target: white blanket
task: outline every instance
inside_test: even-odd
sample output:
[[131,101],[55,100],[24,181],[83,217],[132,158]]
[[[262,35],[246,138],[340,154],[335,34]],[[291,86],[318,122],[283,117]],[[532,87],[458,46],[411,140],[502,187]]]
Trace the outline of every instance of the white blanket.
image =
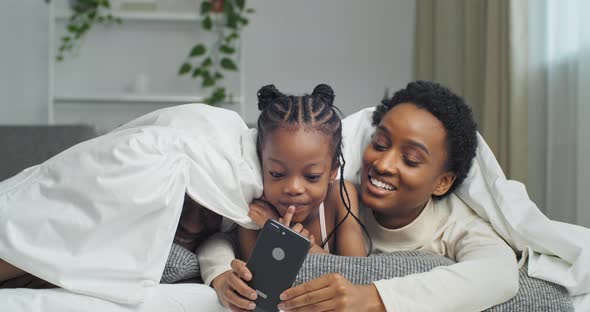
[[[478,147],[473,166],[463,184],[454,192],[483,218],[489,221],[497,232],[518,252],[523,252],[523,261],[528,258],[528,275],[565,286],[572,296],[590,293],[590,229],[574,225],[552,221],[543,215],[534,203],[530,200],[523,184],[512,180],[507,180],[493,154],[482,137],[478,133]],[[344,157],[346,161],[345,178],[354,182],[359,183],[363,152],[369,141],[374,129],[371,125],[371,116],[374,108],[367,108],[344,119],[343,129]]]
[[259,165],[255,150],[255,131],[248,129],[237,113],[205,105],[183,105],[150,113],[108,134],[77,145],[38,165],[28,169],[12,178],[0,183],[0,258],[47,281],[73,292],[125,304],[137,304],[145,300],[146,290],[158,285],[170,248],[181,211],[185,191],[197,201],[225,217],[248,227],[255,226],[247,216],[249,202],[263,193]]
[[10,289],[0,290],[0,311],[15,312],[134,312],[222,312],[227,311],[219,302],[216,292],[208,286],[200,284],[161,284],[148,289],[145,301],[137,305],[124,305],[93,297],[74,293],[61,289],[45,289],[41,290],[23,289]]
[[[249,227],[254,226],[247,217],[248,201],[261,195],[262,189],[259,164],[255,150],[255,130],[249,130],[236,113],[208,106],[193,104],[164,109],[144,116],[106,135],[77,145],[38,166],[33,167],[0,184],[0,258],[72,292],[115,302],[140,306],[150,298],[160,279],[180,214],[184,192],[199,202],[227,218]],[[588,293],[590,289],[589,272],[590,229],[550,221],[544,217],[530,200],[521,184],[505,178],[492,153],[480,136],[476,162],[465,182],[456,193],[479,214],[490,222],[512,247],[528,256],[530,275],[565,285],[572,295]],[[344,119],[344,150],[346,163],[346,178],[358,182],[362,154],[373,130],[370,124],[371,109],[366,109]],[[40,292],[53,298],[74,297],[53,292]],[[589,302],[583,297],[577,297],[578,302]],[[0,298],[8,294],[2,290]],[[24,292],[25,297],[35,293]]]

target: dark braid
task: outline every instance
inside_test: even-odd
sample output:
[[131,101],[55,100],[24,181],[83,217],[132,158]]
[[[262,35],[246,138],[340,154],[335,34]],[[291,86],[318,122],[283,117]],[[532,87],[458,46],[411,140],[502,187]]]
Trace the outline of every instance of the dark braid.
[[343,172],[345,163],[342,151],[342,123],[339,115],[339,111],[333,104],[335,95],[333,89],[325,84],[319,84],[314,89],[311,95],[295,96],[289,96],[282,93],[273,85],[264,86],[258,92],[258,107],[261,112],[257,124],[258,132],[256,148],[259,159],[262,159],[262,145],[267,134],[272,132],[279,128],[296,129],[302,127],[320,131],[331,138],[332,162],[332,168],[340,167],[340,196],[348,212],[344,218],[339,222],[321,244],[322,248],[329,241],[339,227],[350,214],[354,217],[368,235],[366,228],[350,210],[350,198],[344,182]]

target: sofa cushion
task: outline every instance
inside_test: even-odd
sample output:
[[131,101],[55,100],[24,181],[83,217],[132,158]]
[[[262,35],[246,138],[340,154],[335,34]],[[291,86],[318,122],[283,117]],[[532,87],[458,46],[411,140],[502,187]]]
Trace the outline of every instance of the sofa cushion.
[[92,127],[87,125],[55,125],[51,126],[0,126],[0,181],[10,178],[24,169],[39,164],[68,148],[78,143],[95,137],[96,133]]

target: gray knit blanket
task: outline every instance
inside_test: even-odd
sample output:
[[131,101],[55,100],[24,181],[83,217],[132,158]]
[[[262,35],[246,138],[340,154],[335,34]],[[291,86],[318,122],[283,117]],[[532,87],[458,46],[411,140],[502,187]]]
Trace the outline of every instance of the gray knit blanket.
[[[448,258],[428,253],[411,251],[401,251],[392,253],[373,255],[369,257],[346,257],[331,255],[309,254],[306,259],[297,277],[295,284],[300,284],[326,274],[336,272],[340,273],[354,284],[369,284],[374,281],[430,271],[435,267],[451,265],[453,261]],[[513,299],[491,308],[485,311],[504,312],[514,311],[519,312],[530,311],[541,312],[574,311],[572,302],[565,288],[556,284],[534,278],[528,276],[526,268],[522,268],[519,273],[520,288],[517,294]],[[160,283],[174,283],[200,276],[197,255],[182,247],[173,243]]]
[[196,254],[181,246],[176,244],[172,244],[166,265],[162,275],[160,283],[167,284],[176,283],[181,281],[200,277],[200,269],[198,260]]
[[[355,284],[369,284],[374,281],[430,271],[437,266],[445,266],[455,263],[446,257],[422,252],[407,251],[375,255],[368,257],[346,257],[331,255],[309,254],[304,263],[294,284],[299,284],[327,274],[336,272],[341,274]],[[565,288],[556,284],[528,276],[526,268],[522,268],[519,273],[519,291],[513,299],[493,307],[485,311],[504,312],[512,311],[519,312],[530,311],[541,312],[574,311],[573,304]]]

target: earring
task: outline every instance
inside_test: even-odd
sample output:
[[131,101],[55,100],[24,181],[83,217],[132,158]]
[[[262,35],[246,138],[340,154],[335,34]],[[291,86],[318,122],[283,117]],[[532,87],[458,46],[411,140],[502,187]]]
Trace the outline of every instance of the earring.
[[330,180],[329,183],[330,186],[332,186],[334,182],[334,180]]

